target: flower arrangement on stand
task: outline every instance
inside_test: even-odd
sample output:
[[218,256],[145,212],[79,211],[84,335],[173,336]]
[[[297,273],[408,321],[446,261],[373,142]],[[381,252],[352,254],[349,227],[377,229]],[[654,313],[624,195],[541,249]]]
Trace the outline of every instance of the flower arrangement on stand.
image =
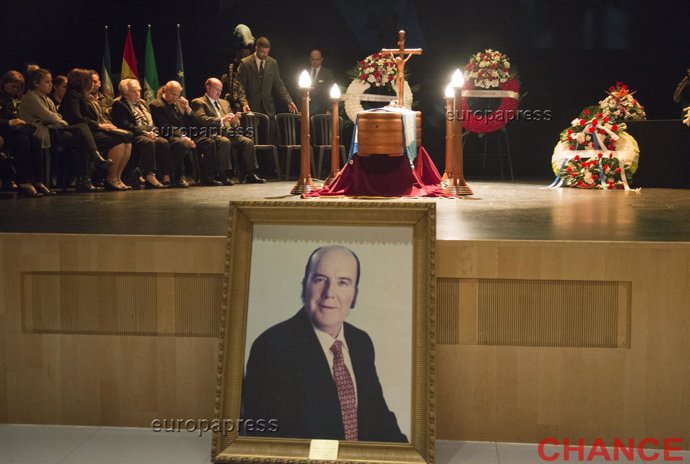
[[472,81],[475,88],[482,88],[486,89],[497,88],[511,78],[511,71],[510,62],[506,54],[491,49],[487,49],[483,52],[478,52],[471,56],[465,69],[465,81]]
[[603,100],[599,102],[600,109],[603,115],[616,122],[629,121],[637,121],[646,119],[646,114],[643,107],[634,97],[635,92],[631,92],[628,86],[621,82],[617,82],[615,85],[610,87],[607,93],[607,97]]
[[[472,133],[484,134],[503,129],[506,124],[516,116],[519,100],[520,83],[515,72],[511,68],[509,57],[498,50],[488,49],[471,56],[466,66],[464,75],[466,84],[463,90],[462,107],[462,114],[463,128]],[[492,99],[501,99],[497,108],[491,109]],[[480,107],[472,108],[468,102],[468,98],[474,98],[473,104]],[[488,99],[483,102],[479,99]]]
[[[346,114],[351,121],[355,121],[357,113],[364,110],[362,102],[372,102],[373,106],[385,104],[398,99],[397,95],[398,91],[396,83],[398,69],[393,57],[382,53],[373,53],[356,63],[348,75],[352,80],[346,91],[344,104]],[[409,83],[405,79],[404,84],[404,96],[403,107],[412,108],[413,96]]]
[[398,72],[395,62],[390,56],[379,53],[375,53],[366,57],[358,62],[350,74],[352,78],[376,87],[388,86],[392,88]]

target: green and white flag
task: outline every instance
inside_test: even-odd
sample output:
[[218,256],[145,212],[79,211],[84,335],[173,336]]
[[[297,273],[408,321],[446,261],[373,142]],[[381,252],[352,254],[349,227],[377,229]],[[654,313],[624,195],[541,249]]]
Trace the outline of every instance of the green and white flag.
[[155,99],[159,86],[158,74],[157,72],[151,34],[151,26],[149,25],[146,39],[145,58],[144,92],[144,98],[148,103]]

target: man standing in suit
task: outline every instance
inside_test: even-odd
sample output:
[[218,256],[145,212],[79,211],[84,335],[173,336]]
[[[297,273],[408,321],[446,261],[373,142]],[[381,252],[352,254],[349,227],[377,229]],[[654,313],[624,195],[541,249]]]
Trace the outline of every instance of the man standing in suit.
[[245,99],[242,103],[243,111],[253,111],[266,114],[272,119],[276,113],[274,93],[287,105],[290,112],[297,113],[297,108],[290,96],[280,76],[278,64],[276,60],[269,56],[270,46],[269,40],[263,36],[256,40],[256,51],[242,60],[238,69],[238,79],[245,91]]
[[316,48],[310,52],[309,57],[311,66],[310,71],[311,74],[312,88],[310,92],[310,115],[327,113],[330,109],[330,90],[335,80],[332,70],[323,66],[323,57],[320,49]]
[[[203,140],[198,144],[189,137],[190,129],[196,127],[196,121],[188,101],[181,96],[182,88],[179,82],[169,81],[164,87],[160,96],[150,103],[151,114],[155,125],[159,130],[159,134],[169,140],[171,151],[178,150],[190,151],[198,148],[203,153],[201,178],[204,184],[210,186],[218,186],[223,184],[215,180],[217,168],[215,145],[211,139]],[[188,187],[188,184],[182,173],[176,173],[173,180],[173,185],[179,187]]]
[[[373,342],[367,333],[344,321],[356,303],[360,273],[359,258],[350,250],[342,246],[329,246],[316,249],[308,259],[302,284],[302,298],[304,305],[293,317],[268,329],[254,341],[251,348],[242,390],[242,414],[245,434],[290,438],[313,438],[362,441],[407,442],[407,438],[401,432],[394,413],[390,411],[385,401],[375,366]],[[269,427],[254,427],[268,422]]]
[[206,93],[203,97],[196,98],[190,103],[197,119],[209,130],[207,136],[213,139],[217,148],[217,153],[223,153],[223,157],[218,156],[219,172],[226,173],[225,179],[229,179],[231,171],[230,147],[237,150],[244,174],[243,183],[264,183],[265,180],[257,176],[255,172],[258,167],[252,139],[236,132],[239,125],[239,115],[233,114],[228,101],[220,98],[222,90],[222,82],[216,78],[208,78],[205,83]]

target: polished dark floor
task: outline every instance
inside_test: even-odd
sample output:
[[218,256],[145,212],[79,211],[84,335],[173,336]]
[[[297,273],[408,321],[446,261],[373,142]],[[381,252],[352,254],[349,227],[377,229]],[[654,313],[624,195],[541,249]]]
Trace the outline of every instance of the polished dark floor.
[[[554,240],[690,242],[690,190],[674,189],[643,189],[639,191],[586,191],[570,189],[543,189],[547,182],[475,182],[469,181],[475,195],[461,199],[399,199],[381,200],[387,203],[398,201],[435,201],[437,205],[437,240]],[[35,199],[18,198],[13,194],[1,194],[0,199],[0,232],[103,234],[226,236],[228,202],[232,200],[264,200],[321,202],[325,199],[300,199],[289,194],[293,182],[271,182],[263,185],[237,185],[229,187],[197,187],[156,191],[107,192],[92,194],[66,194]],[[343,198],[332,201],[363,201]]]

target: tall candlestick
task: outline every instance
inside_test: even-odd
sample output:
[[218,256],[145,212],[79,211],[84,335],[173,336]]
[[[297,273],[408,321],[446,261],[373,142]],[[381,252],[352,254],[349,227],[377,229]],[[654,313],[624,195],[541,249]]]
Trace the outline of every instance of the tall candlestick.
[[457,108],[462,108],[461,101],[461,92],[464,81],[461,71],[457,69],[454,74],[450,85],[453,89],[453,108],[454,108],[452,120],[453,143],[452,145],[453,149],[451,165],[452,173],[446,181],[444,191],[445,193],[455,195],[470,195],[474,194],[464,178],[464,173],[463,146],[461,112]]
[[311,79],[308,72],[304,70],[301,75],[299,81],[299,85],[303,92],[302,97],[300,127],[300,174],[296,184],[292,188],[290,193],[295,194],[310,193],[314,188],[310,170],[310,127],[309,104],[309,92],[311,85]]
[[339,101],[341,94],[337,84],[334,84],[331,89],[330,96],[332,100],[332,107],[331,114],[332,118],[331,135],[331,154],[330,171],[329,175],[324,182],[325,187],[332,184],[338,176],[340,172],[339,161],[340,144],[339,123]]

